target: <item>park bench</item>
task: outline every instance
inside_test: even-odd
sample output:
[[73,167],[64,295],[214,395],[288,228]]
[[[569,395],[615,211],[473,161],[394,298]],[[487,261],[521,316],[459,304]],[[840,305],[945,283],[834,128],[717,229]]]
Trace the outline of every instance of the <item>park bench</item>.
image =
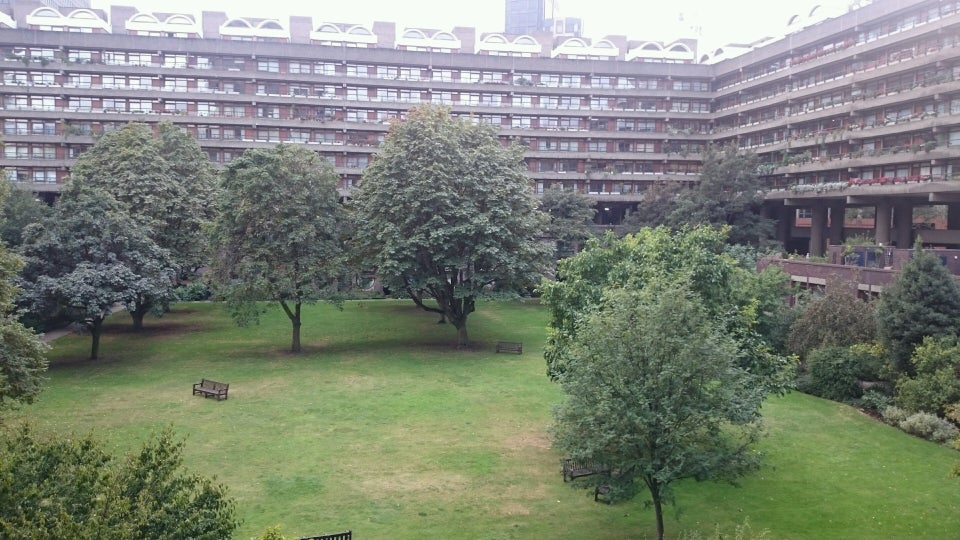
[[562,471],[564,482],[572,481],[577,478],[603,473],[610,473],[610,468],[605,465],[585,462],[568,458],[561,459]]
[[219,400],[222,399],[227,399],[229,384],[210,380],[203,378],[200,383],[193,383],[193,395],[201,394],[205,397],[214,397]]
[[337,533],[324,534],[316,536],[301,537],[301,540],[352,540],[352,531],[348,530],[348,531]]
[[594,502],[604,502],[608,504],[612,504],[612,500],[610,497],[610,485],[600,485],[595,488],[595,493]]
[[498,342],[496,346],[496,353],[507,352],[519,354],[522,354],[522,343],[516,342]]

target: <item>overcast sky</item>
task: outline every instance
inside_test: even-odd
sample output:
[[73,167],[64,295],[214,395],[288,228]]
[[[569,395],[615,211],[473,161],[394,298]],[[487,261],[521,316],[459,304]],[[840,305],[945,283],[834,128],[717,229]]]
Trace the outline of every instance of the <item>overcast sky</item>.
[[[781,35],[789,18],[797,13],[805,15],[818,4],[824,12],[843,13],[853,0],[674,0],[660,1],[640,0],[558,0],[561,16],[582,18],[585,36],[595,38],[610,34],[626,36],[631,39],[668,41],[686,37],[698,37],[707,45],[722,45],[730,43],[749,43],[764,37]],[[210,0],[93,0],[95,8],[112,4],[134,5],[145,11],[172,11],[195,12],[199,10],[224,11],[234,17],[285,17],[291,14],[310,15],[317,21],[369,24],[376,20],[397,22],[400,27],[419,27],[449,30],[456,26],[473,26],[482,31],[502,31],[504,24],[504,0],[279,0],[267,1],[233,0],[229,2]]]

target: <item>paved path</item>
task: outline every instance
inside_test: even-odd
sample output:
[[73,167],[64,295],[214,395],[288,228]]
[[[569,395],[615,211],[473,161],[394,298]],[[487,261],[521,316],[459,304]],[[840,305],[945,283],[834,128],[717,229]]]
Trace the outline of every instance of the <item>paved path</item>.
[[[71,323],[66,326],[48,331],[42,334],[41,335],[41,340],[48,343],[67,335],[68,335],[82,331],[81,327],[76,323]],[[111,307],[111,314],[112,314],[125,309],[124,306],[118,304]]]

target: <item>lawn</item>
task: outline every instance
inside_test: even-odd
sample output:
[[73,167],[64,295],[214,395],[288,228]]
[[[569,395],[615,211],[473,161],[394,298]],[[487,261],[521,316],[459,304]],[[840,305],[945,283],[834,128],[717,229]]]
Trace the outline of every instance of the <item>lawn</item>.
[[[359,539],[423,537],[481,539],[530,538],[609,539],[654,537],[653,515],[640,499],[613,506],[593,503],[591,495],[562,484],[558,458],[549,443],[550,405],[561,397],[558,388],[547,379],[541,354],[547,313],[534,303],[482,304],[469,321],[472,349],[456,350],[454,328],[402,301],[347,302],[342,312],[324,304],[306,310],[302,355],[289,355],[290,325],[280,311],[272,310],[258,327],[237,328],[217,304],[181,304],[160,320],[148,320],[143,334],[131,333],[125,313],[110,319],[98,362],[86,361],[90,338],[73,335],[54,342],[48,386],[37,402],[12,416],[31,419],[39,429],[65,433],[93,432],[119,453],[134,448],[151,433],[169,425],[188,441],[184,458],[190,471],[219,477],[236,500],[243,522],[235,538],[246,540],[279,523],[288,538],[351,529]],[[765,469],[743,480],[742,486],[688,483],[678,484],[679,520],[668,510],[667,535],[696,531],[711,533],[718,523],[725,534],[747,519],[755,531],[770,530],[770,538],[812,539],[957,538],[960,524],[960,480],[946,477],[959,453],[913,438],[839,405],[796,393],[770,400],[763,406],[769,433],[762,446],[767,455]],[[220,402],[191,395],[190,388],[201,376],[230,383],[230,399]],[[524,342],[523,355],[493,353],[497,340]]]

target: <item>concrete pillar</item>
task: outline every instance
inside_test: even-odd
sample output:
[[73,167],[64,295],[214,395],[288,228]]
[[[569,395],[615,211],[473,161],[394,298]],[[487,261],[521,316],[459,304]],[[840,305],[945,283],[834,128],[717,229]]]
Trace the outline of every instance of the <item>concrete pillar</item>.
[[947,230],[960,230],[960,203],[951,203],[947,205]]
[[838,245],[843,243],[843,229],[845,217],[845,203],[841,202],[832,202],[829,206],[829,218],[828,241],[830,245]]
[[796,213],[796,208],[783,205],[777,208],[777,213],[776,218],[777,222],[776,227],[776,238],[786,249],[789,245],[791,238],[790,234],[793,226]]
[[890,228],[892,209],[890,203],[880,202],[875,206],[875,239],[877,243],[885,246],[890,244]]
[[905,202],[898,202],[894,208],[894,240],[897,248],[906,249],[912,248],[913,238],[913,205]]
[[825,254],[825,234],[827,226],[827,218],[828,210],[826,206],[818,204],[811,207],[812,220],[811,221],[810,242],[808,251],[811,256],[820,257]]

